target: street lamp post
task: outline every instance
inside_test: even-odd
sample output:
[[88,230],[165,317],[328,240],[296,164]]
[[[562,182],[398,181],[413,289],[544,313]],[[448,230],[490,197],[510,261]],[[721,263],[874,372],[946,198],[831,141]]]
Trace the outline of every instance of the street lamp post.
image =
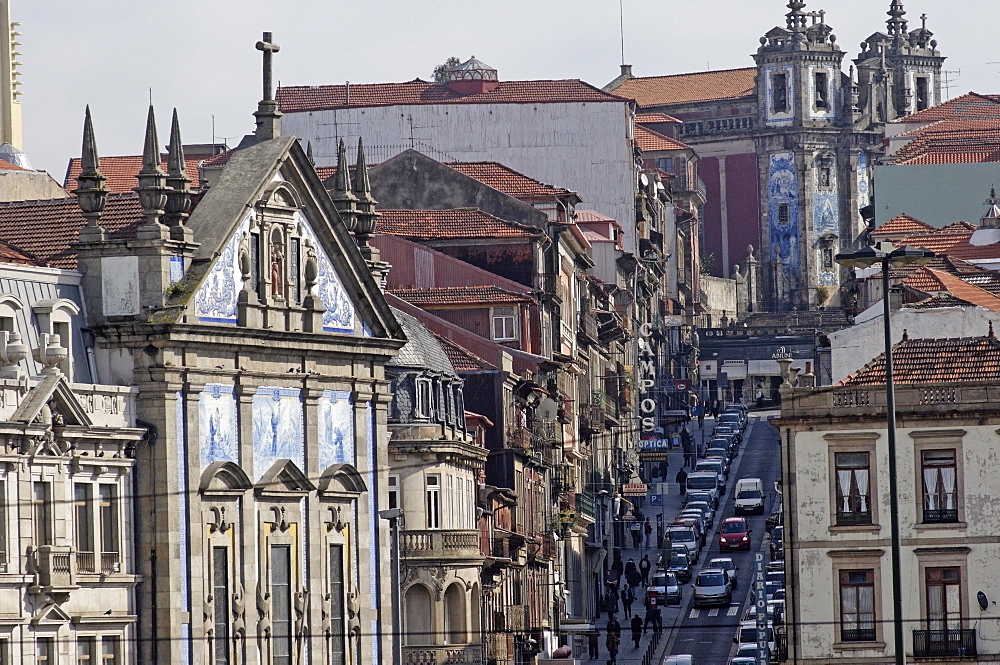
[[392,621],[393,625],[392,636],[392,665],[402,665],[402,609],[400,563],[400,545],[399,541],[400,521],[403,514],[399,507],[385,510],[378,511],[379,517],[390,522],[390,535],[391,539],[390,548],[392,596],[393,605],[392,610]]
[[924,265],[936,256],[928,250],[906,246],[894,248],[892,243],[882,242],[873,247],[864,248],[856,252],[837,254],[836,261],[841,265],[852,268],[867,268],[877,264],[881,265],[883,308],[884,349],[886,369],[886,393],[888,464],[890,503],[891,560],[894,646],[894,657],[896,665],[905,665],[902,607],[901,554],[899,526],[896,445],[896,417],[894,393],[890,315],[889,268],[913,264]]

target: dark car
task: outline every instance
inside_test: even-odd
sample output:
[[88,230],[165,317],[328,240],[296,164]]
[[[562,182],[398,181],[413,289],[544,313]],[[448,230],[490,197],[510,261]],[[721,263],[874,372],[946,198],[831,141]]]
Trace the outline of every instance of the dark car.
[[713,433],[713,438],[722,435],[729,435],[733,436],[738,444],[742,442],[742,436],[739,427],[734,424],[723,424],[716,427]]
[[726,519],[721,523],[719,531],[719,545],[722,550],[733,549],[750,550],[751,546],[751,532],[745,519],[741,517],[732,517]]
[[681,601],[681,590],[680,585],[675,575],[670,572],[659,572],[650,577],[650,582],[647,588],[647,596],[657,605],[679,605]]
[[771,513],[765,521],[765,528],[768,533],[771,533],[776,526],[782,525],[783,521],[783,517],[781,507]]
[[772,560],[779,559],[783,559],[783,526],[777,524],[774,528],[771,534],[770,543],[770,557]]
[[739,446],[735,438],[729,435],[723,436],[719,435],[711,439],[707,445],[708,449],[715,448],[726,450],[730,459],[734,458],[738,454]]
[[708,492],[689,492],[686,496],[686,502],[702,501],[708,503],[714,511],[718,509],[718,497]]
[[678,580],[685,583],[690,581],[692,573],[688,558],[682,553],[672,552],[669,558],[666,570],[675,575]]

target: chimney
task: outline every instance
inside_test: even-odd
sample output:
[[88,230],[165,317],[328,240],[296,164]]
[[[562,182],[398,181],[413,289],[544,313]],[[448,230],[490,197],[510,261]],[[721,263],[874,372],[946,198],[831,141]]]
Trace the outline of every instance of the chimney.
[[628,78],[633,78],[632,69],[632,65],[628,64],[620,64],[621,72],[621,77]]

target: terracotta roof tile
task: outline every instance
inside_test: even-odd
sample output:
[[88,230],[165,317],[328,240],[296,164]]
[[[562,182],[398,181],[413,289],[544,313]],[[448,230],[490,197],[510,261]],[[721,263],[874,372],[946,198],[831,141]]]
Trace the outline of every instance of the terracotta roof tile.
[[[893,346],[893,366],[894,382],[898,384],[918,384],[930,382],[995,382],[1000,380],[1000,341],[991,335],[986,337],[938,339],[904,339]],[[877,358],[838,384],[842,386],[883,385],[885,381],[885,354],[880,354]]]
[[929,269],[924,267],[911,274],[904,282],[904,284],[924,293],[932,294],[946,292],[963,300],[990,310],[1000,312],[1000,297],[962,279],[954,275]]
[[497,162],[489,161],[478,161],[476,162],[445,162],[446,165],[499,191],[512,197],[520,199],[549,199],[561,197],[576,193],[567,189],[548,185]]
[[381,215],[377,221],[376,232],[418,240],[516,238],[531,238],[541,236],[542,232],[535,228],[500,219],[474,208],[462,208],[446,210],[380,210]]
[[348,108],[401,105],[444,104],[558,103],[563,102],[624,102],[624,98],[603,91],[578,79],[525,81],[501,81],[495,89],[478,94],[463,95],[453,90],[446,83],[434,83],[417,80],[401,83],[349,84],[349,105],[347,97],[348,93],[346,85],[288,86],[279,88],[276,97],[281,111],[287,113]]
[[[47,264],[60,268],[75,269],[77,264],[76,253],[72,246],[85,222],[75,197],[48,200],[0,203],[0,231],[3,241]],[[100,222],[107,232],[110,239],[129,239],[135,236],[135,227],[144,222],[136,193],[110,195]]]
[[0,263],[9,264],[38,266],[39,267],[46,266],[46,263],[12,246],[5,242],[0,241]]
[[635,120],[639,124],[649,124],[672,123],[682,124],[682,121],[669,115],[662,113],[638,113]]
[[0,159],[0,171],[31,171],[31,169],[26,169],[11,163],[5,160]]
[[892,165],[903,165],[994,162],[1000,161],[1000,104],[994,106],[996,114],[991,118],[963,119],[943,120],[901,135],[905,138],[909,137],[909,142],[887,159],[886,163]]
[[[100,170],[107,179],[105,186],[113,193],[129,193],[137,184],[136,176],[142,168],[142,156],[110,156],[100,158]],[[81,170],[81,158],[72,158],[69,163],[64,183],[64,188],[71,192],[77,188],[77,178]],[[198,167],[200,158],[186,158],[185,163],[185,172],[192,181],[192,188],[200,186]],[[166,171],[167,167],[166,156],[162,155],[161,167]]]
[[640,149],[645,152],[679,150],[691,150],[690,146],[674,139],[640,125],[635,126],[635,140]]
[[974,307],[973,303],[961,299],[951,294],[941,294],[929,297],[914,303],[904,304],[903,307],[910,309],[928,309],[950,307]]
[[663,76],[631,78],[624,81],[614,92],[625,97],[632,98],[642,107],[646,107],[675,104],[690,102],[739,98],[751,95],[754,89],[754,81],[757,71],[755,67],[738,69],[720,70]]
[[457,373],[458,372],[487,371],[497,369],[496,366],[483,359],[470,351],[443,336],[435,334],[437,338]]
[[873,229],[870,233],[873,235],[894,235],[898,234],[911,235],[933,231],[934,227],[924,222],[904,213],[893,218]]
[[434,307],[481,305],[485,306],[520,303],[531,303],[535,301],[529,296],[505,290],[495,286],[465,286],[463,287],[442,287],[411,289],[389,289],[390,293],[421,308]]
[[986,95],[970,92],[938,105],[895,120],[896,123],[905,124],[921,123],[958,118],[995,117],[1000,111],[1000,95]]
[[938,279],[936,271],[921,267],[910,273],[907,277],[902,280],[902,283],[907,286],[926,293],[933,293],[947,290],[940,279]]

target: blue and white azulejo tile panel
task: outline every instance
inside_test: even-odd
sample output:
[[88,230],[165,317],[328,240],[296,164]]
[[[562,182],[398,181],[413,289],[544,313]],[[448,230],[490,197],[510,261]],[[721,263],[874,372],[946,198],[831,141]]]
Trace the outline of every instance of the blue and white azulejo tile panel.
[[319,451],[319,467],[321,472],[333,464],[344,463],[355,465],[355,438],[354,409],[351,399],[351,393],[347,391],[324,390],[323,394],[318,401]]
[[799,247],[799,197],[797,172],[793,153],[789,152],[770,154],[768,188],[768,204],[771,260],[780,265],[780,269],[786,276],[798,273],[800,264]]
[[232,385],[207,384],[201,393],[199,405],[200,455],[201,470],[216,461],[228,461],[239,464],[239,453],[236,402]]
[[244,235],[248,233],[253,212],[247,214],[204,279],[196,294],[195,303],[195,313],[200,321],[224,323],[236,323],[238,294],[242,287],[242,275],[238,263],[239,245]]
[[299,388],[259,387],[253,398],[253,419],[254,457],[253,468],[255,482],[279,459],[291,459],[300,469],[304,468],[303,441],[303,412]]
[[331,332],[352,333],[356,332],[355,308],[330,260],[328,253],[318,241],[310,222],[302,212],[298,211],[295,216],[302,234],[316,251],[318,270],[317,282],[314,288],[324,307],[323,322],[323,330]]

